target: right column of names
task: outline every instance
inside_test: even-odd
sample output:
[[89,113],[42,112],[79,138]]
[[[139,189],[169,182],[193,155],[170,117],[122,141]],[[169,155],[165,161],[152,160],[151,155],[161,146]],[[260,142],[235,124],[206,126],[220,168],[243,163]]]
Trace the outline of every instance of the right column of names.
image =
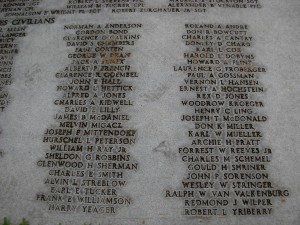
[[267,71],[264,67],[255,63],[255,56],[247,50],[253,45],[253,38],[249,32],[247,25],[199,24],[185,24],[186,32],[181,36],[191,51],[184,53],[185,64],[174,66],[174,71],[180,72],[184,78],[180,88],[181,104],[184,109],[184,113],[181,117],[181,121],[188,129],[184,128],[188,140],[184,146],[180,146],[178,150],[182,160],[187,165],[187,172],[180,190],[166,190],[166,198],[182,198],[184,202],[183,214],[187,216],[238,215],[267,215],[273,213],[273,197],[285,197],[289,195],[288,190],[281,190],[273,183],[267,170],[267,165],[271,159],[272,150],[264,143],[261,127],[267,119],[263,112],[264,103],[260,100],[265,90],[258,78]]

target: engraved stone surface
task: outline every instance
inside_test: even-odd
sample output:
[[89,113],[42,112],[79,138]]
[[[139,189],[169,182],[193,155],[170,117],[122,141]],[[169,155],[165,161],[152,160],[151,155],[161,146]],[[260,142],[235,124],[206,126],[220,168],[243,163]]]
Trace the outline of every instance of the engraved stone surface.
[[217,225],[293,225],[300,224],[299,130],[300,92],[299,86],[300,56],[300,2],[296,0],[48,0],[0,0],[0,219],[5,224],[22,224],[43,225],[100,225],[194,225],[198,224]]

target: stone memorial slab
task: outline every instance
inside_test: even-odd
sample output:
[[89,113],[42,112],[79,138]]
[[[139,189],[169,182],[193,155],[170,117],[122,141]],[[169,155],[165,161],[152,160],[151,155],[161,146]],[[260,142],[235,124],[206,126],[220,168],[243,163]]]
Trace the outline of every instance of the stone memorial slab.
[[300,73],[300,0],[35,0],[0,0],[0,219],[3,224],[58,225],[144,225],[300,225],[300,137]]

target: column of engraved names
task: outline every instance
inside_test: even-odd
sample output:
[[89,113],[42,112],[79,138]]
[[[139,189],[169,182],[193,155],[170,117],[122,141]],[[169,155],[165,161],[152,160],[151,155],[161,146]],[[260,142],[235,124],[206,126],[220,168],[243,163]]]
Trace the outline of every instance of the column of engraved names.
[[67,46],[72,49],[73,53],[67,54],[72,63],[55,75],[58,80],[57,92],[60,96],[53,103],[60,108],[55,117],[57,124],[46,130],[43,140],[49,146],[45,158],[38,162],[38,166],[50,168],[45,183],[49,188],[48,193],[37,193],[37,200],[48,202],[48,210],[53,211],[79,211],[87,213],[108,214],[115,214],[120,206],[129,206],[132,202],[131,198],[121,193],[121,188],[127,185],[128,172],[138,170],[138,165],[130,153],[130,148],[136,143],[136,130],[127,126],[131,118],[130,111],[133,103],[129,96],[134,90],[132,83],[138,76],[129,63],[131,56],[130,49],[140,37],[135,31],[143,25],[139,24],[109,24],[103,25],[88,24],[84,25],[65,25],[64,30],[74,32],[64,37]]
[[[14,66],[14,60],[15,56],[19,53],[19,39],[25,37],[27,34],[26,30],[31,23],[32,20],[25,20],[21,21],[20,19],[8,20],[0,20],[0,80],[0,113],[3,112],[9,103],[10,99],[10,96],[8,92],[8,87],[12,84],[13,80]],[[39,20],[40,24],[51,24],[55,22],[55,18],[43,18]]]
[[179,197],[184,199],[184,215],[189,216],[202,215],[206,216],[215,215],[262,215],[271,214],[273,210],[273,197],[281,197],[290,195],[287,190],[278,190],[271,181],[267,168],[272,152],[263,142],[263,135],[260,129],[261,125],[268,120],[262,113],[263,103],[260,99],[264,92],[264,88],[259,80],[259,76],[266,72],[265,68],[256,64],[254,55],[247,52],[246,48],[252,47],[253,38],[249,33],[247,25],[195,24],[186,24],[186,33],[181,37],[193,51],[183,53],[187,64],[180,66],[175,66],[173,70],[184,72],[184,83],[179,87],[183,97],[181,103],[187,112],[180,119],[191,127],[187,132],[190,143],[179,148],[182,159],[187,165],[187,174],[182,183],[183,189],[177,191],[171,190],[166,191],[166,197]]
[[0,23],[0,80],[0,112],[3,112],[7,106],[10,100],[9,94],[7,90],[8,86],[12,85],[13,71],[14,57],[19,51],[18,45],[16,42],[17,37],[23,37],[26,35],[25,31],[28,26],[8,26],[9,22],[6,20],[1,20]]
[[10,100],[10,97],[7,88],[11,85],[13,80],[14,62],[14,58],[19,52],[19,38],[25,37],[27,35],[26,30],[28,25],[41,24],[51,24],[55,22],[55,18],[50,18],[46,17],[25,19],[25,18],[14,17],[13,19],[8,18],[11,14],[25,12],[29,14],[34,11],[36,6],[38,6],[39,2],[38,0],[34,1],[25,0],[23,1],[1,1],[0,4],[0,61],[0,112],[3,112],[7,106]]
[[[27,18],[29,19],[19,17],[19,14],[32,14],[39,3],[39,1],[33,1],[26,0],[22,1],[1,1],[0,4],[0,71],[0,114],[5,111],[11,100],[11,95],[9,92],[9,86],[13,83],[14,77],[15,56],[20,53],[20,44],[21,38],[27,36],[27,29],[29,25],[42,24],[51,24],[55,22],[55,18],[53,17]],[[0,156],[4,156],[4,150],[0,149]],[[32,68],[31,71],[36,72],[39,70],[36,68]],[[17,14],[17,15],[11,18],[7,17],[14,15]],[[27,74],[24,72],[24,76],[26,79]]]

